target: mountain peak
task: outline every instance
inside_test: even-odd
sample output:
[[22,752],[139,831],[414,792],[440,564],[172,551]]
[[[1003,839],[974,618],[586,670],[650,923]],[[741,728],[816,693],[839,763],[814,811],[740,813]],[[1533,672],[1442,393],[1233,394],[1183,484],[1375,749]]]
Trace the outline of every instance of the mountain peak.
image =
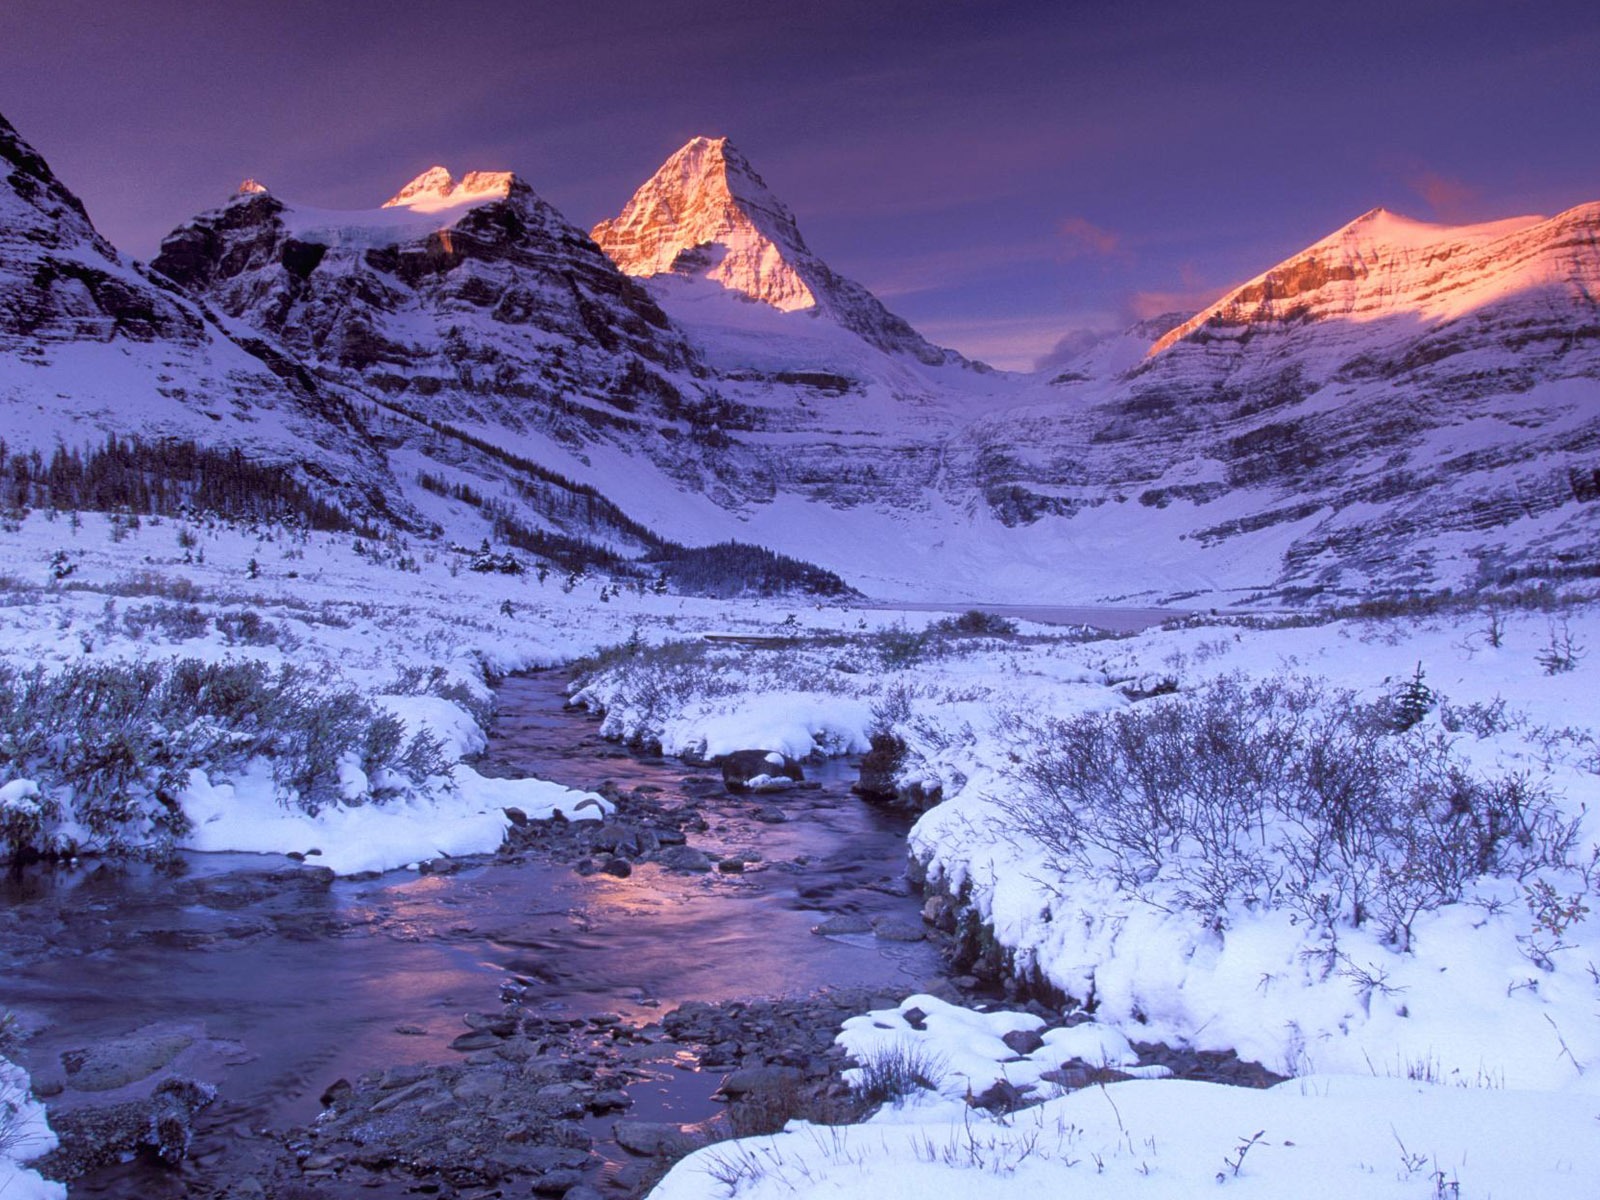
[[965,362],[959,355],[932,345],[861,286],[836,274],[807,247],[793,215],[727,137],[700,137],[689,140],[637,191],[615,219],[601,222],[590,231],[593,238],[624,274],[640,277],[675,275],[705,279],[730,292],[786,312],[808,312],[825,316],[883,351],[909,355],[928,365]]
[[684,144],[634,195],[617,218],[596,225],[591,235],[625,273],[645,277],[671,273],[703,275],[727,288],[786,312],[815,308],[819,300],[802,267],[811,257],[792,215],[728,139],[699,136]]
[[405,207],[419,212],[432,212],[454,207],[509,197],[520,182],[512,172],[470,172],[457,181],[445,167],[436,165],[418,175],[384,203],[383,208]]

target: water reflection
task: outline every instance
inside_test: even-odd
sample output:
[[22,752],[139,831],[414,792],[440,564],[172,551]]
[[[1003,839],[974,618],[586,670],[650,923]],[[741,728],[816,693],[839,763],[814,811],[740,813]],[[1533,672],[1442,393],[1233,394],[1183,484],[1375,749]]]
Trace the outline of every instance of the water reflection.
[[[846,767],[822,771],[826,790],[787,793],[780,803],[793,818],[783,825],[753,821],[746,801],[718,800],[707,813],[711,828],[691,840],[709,853],[760,856],[745,875],[685,875],[640,863],[628,879],[578,875],[562,864],[478,865],[450,875],[393,875],[320,887],[262,880],[260,872],[283,861],[243,855],[186,855],[175,868],[129,865],[39,866],[0,883],[0,1006],[18,1009],[40,1030],[21,1053],[25,1066],[49,1074],[62,1052],[156,1022],[178,1022],[245,1051],[213,1064],[223,1099],[204,1116],[210,1131],[280,1127],[312,1120],[331,1081],[392,1063],[448,1061],[450,1040],[465,1031],[462,1013],[498,1008],[502,984],[515,984],[530,1009],[579,1015],[611,1010],[640,1025],[682,1001],[802,994],[836,985],[912,990],[938,970],[927,945],[823,938],[811,933],[820,909],[916,921],[916,903],[892,891],[903,864],[903,825],[845,795]],[[560,711],[562,680],[547,674],[506,681],[488,767],[592,788],[605,779],[661,787],[663,799],[681,799],[682,765],[618,758],[585,717]]]

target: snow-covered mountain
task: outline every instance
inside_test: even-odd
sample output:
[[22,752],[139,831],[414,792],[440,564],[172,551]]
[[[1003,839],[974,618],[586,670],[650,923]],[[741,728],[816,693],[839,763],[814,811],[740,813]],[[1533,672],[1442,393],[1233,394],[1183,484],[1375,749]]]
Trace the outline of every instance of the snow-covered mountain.
[[[939,473],[939,445],[963,420],[973,392],[989,375],[894,331],[909,330],[860,288],[840,281],[791,237],[791,251],[831,305],[824,314],[787,312],[698,278],[633,279],[512,174],[475,172],[459,180],[434,167],[372,210],[327,211],[287,202],[253,181],[222,208],[202,214],[169,234],[153,266],[223,311],[279,340],[321,374],[368,396],[382,413],[425,421],[431,437],[420,442],[390,423],[383,428],[432,474],[457,450],[442,451],[436,441],[460,431],[596,490],[670,535],[704,543],[747,535],[749,518],[785,496],[827,512],[867,502],[914,508]],[[895,348],[884,349],[832,317],[842,313],[867,323]],[[481,482],[503,475],[475,450],[463,466]],[[758,539],[779,546],[793,534],[756,524]],[[737,186],[746,198],[760,185],[747,167]],[[765,209],[793,225],[781,203],[767,194]]]
[[1147,321],[1036,377],[989,371],[933,347],[807,251],[791,213],[725,139],[696,139],[674,156],[592,240],[509,173],[426,171],[374,209],[339,213],[289,203],[257,184],[173,231],[149,274],[117,256],[33,152],[5,126],[6,186],[0,190],[0,378],[11,445],[47,444],[139,428],[246,446],[269,461],[317,462],[324,477],[387,490],[396,510],[453,531],[488,523],[536,550],[545,535],[590,539],[626,556],[673,541],[753,541],[832,568],[872,593],[947,599],[1056,600],[1356,592],[1376,586],[1448,587],[1479,573],[1580,567],[1600,553],[1600,205],[1458,229],[1372,212],[1247,283],[1200,314]]
[[248,331],[225,327],[171,284],[136,267],[96,232],[83,206],[8,122],[0,116],[0,437],[11,451],[98,446],[109,434],[192,441],[208,446],[244,449],[256,462],[289,464],[353,509],[396,511],[384,467],[346,396],[314,379],[303,367]]
[[511,173],[472,172],[459,181],[438,166],[412,180],[380,208],[334,212],[288,203],[254,182],[221,208],[200,215],[167,236],[152,267],[244,322],[271,333],[307,362],[351,385],[362,386],[419,415],[491,430],[538,429],[559,440],[580,441],[591,427],[630,426],[635,411],[680,400],[668,374],[693,372],[693,353],[645,291],[614,269],[591,241]]
[[[319,209],[284,200],[252,180],[221,208],[200,214],[166,237],[153,267],[234,318],[279,341],[318,374],[366,398],[368,422],[388,446],[388,457],[404,487],[427,477],[434,492],[471,494],[504,533],[506,516],[524,529],[575,536],[630,555],[649,545],[663,524],[660,501],[703,490],[717,468],[706,463],[720,437],[716,422],[732,408],[703,382],[707,372],[690,343],[640,284],[619,272],[594,243],[510,172],[470,172],[458,180],[441,166],[418,175],[377,208],[349,211]],[[425,513],[449,529],[461,506],[434,494],[413,496]],[[627,512],[607,500],[612,478],[640,481],[621,490]]]
[[727,138],[696,137],[681,148],[634,194],[617,217],[595,225],[591,235],[619,267],[630,276],[650,278],[669,274],[706,280],[730,292],[786,313],[803,313],[833,321],[883,351],[911,356],[928,365],[962,362],[958,353],[933,346],[863,287],[835,273],[807,247],[792,213]]
[[[1527,216],[1468,226],[1435,225],[1412,220],[1381,208],[1370,211],[1319,242],[1240,287],[1161,337],[1151,348],[1152,357],[1182,341],[1193,344],[1287,334],[1299,325],[1334,320],[1342,323],[1343,341],[1368,354],[1379,341],[1404,342],[1425,326],[1436,330],[1468,315],[1514,301],[1524,306],[1542,301],[1556,326],[1566,323],[1568,301],[1591,298],[1600,270],[1594,251],[1595,231],[1600,225],[1600,204],[1587,204],[1550,219]],[[1339,343],[1324,335],[1323,353],[1336,350]]]
[[[1079,500],[1115,493],[1195,522],[1187,537],[1221,562],[1252,545],[1276,548],[1280,585],[1361,587],[1364,580],[1432,586],[1470,573],[1472,564],[1589,560],[1600,547],[1600,454],[1600,204],[1586,204],[1548,220],[1530,217],[1464,227],[1429,226],[1376,209],[1256,278],[1154,341],[1144,362],[1114,379],[1069,379],[1063,386],[1052,439],[1064,447],[1052,461],[1037,464],[1031,479],[1056,483],[1086,462],[1074,443],[1093,444]],[[993,442],[1013,438],[1014,428],[990,430]]]

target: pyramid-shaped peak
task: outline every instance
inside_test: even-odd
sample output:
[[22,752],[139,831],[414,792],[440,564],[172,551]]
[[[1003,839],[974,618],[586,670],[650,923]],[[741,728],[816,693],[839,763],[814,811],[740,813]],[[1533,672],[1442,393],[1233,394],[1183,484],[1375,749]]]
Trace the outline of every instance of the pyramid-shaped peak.
[[256,179],[252,177],[243,180],[235,191],[238,196],[248,196],[266,194],[270,191],[267,186]]
[[591,235],[625,273],[640,276],[701,271],[727,288],[786,311],[814,308],[818,299],[810,276],[814,263],[792,215],[727,138],[695,137],[674,153],[632,197],[617,218],[596,225]]
[[689,141],[667,160],[651,182],[676,187],[689,194],[705,190],[719,193],[736,202],[768,211],[789,226],[794,226],[793,217],[782,203],[776,198],[748,160],[726,136],[713,138],[698,136]]
[[727,137],[694,137],[678,149],[632,196],[617,217],[596,224],[590,235],[623,273],[638,277],[672,276],[703,279],[730,292],[786,312],[810,312],[827,317],[888,353],[906,353],[932,366],[961,361],[958,356],[931,345],[864,288],[836,274],[809,250],[791,213]]
[[436,165],[418,175],[383,204],[384,208],[405,207],[424,213],[469,204],[507,198],[520,183],[512,172],[470,172],[457,181],[445,167]]

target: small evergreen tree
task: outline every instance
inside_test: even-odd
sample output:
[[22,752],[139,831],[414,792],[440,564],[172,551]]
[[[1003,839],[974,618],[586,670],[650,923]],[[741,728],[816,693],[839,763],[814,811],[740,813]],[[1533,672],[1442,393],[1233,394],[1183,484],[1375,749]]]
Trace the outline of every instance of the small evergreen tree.
[[1413,677],[1401,686],[1391,699],[1391,709],[1394,728],[1398,731],[1408,730],[1420,723],[1436,704],[1437,698],[1433,690],[1425,684],[1423,666],[1419,660]]

